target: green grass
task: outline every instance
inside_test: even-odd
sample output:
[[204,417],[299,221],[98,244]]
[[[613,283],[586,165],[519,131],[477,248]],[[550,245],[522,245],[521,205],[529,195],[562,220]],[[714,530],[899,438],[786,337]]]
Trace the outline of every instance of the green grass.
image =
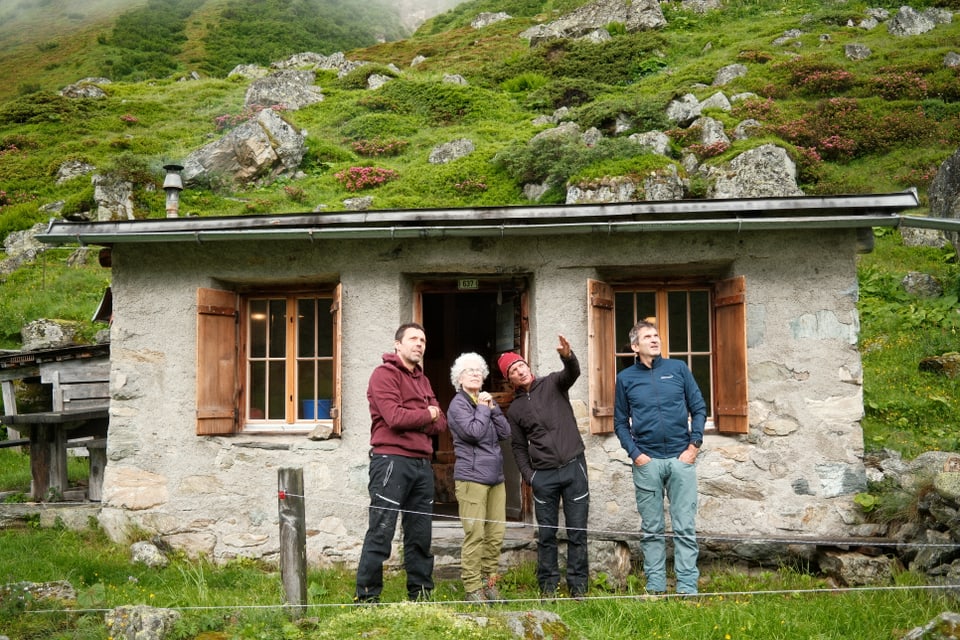
[[103,291],[109,284],[109,271],[97,265],[98,248],[94,248],[76,265],[68,265],[66,259],[74,253],[75,248],[58,248],[41,254],[39,259],[15,271],[7,277],[0,289],[0,349],[21,349],[21,328],[29,322],[42,317],[76,322],[79,342],[91,343],[97,330],[105,326],[90,321],[100,301]]
[[[27,500],[31,482],[31,475],[29,463],[29,455],[25,451],[21,452],[19,448],[13,447],[0,449],[0,491],[12,491],[17,492],[7,501],[18,502]],[[81,483],[85,483],[89,476],[89,463],[87,457],[68,456],[67,463],[68,481],[72,487]]]
[[[583,178],[630,170],[629,154],[581,164],[585,151],[540,168],[535,152],[510,172],[493,160],[507,149],[516,155],[537,130],[530,121],[568,101],[584,124],[604,128],[623,109],[643,124],[657,120],[670,97],[694,90],[702,100],[716,91],[709,85],[717,68],[742,60],[750,73],[722,89],[727,95],[750,90],[764,97],[757,118],[777,128],[763,135],[794,150],[816,143],[808,134],[828,129],[856,142],[855,154],[804,167],[802,188],[810,195],[893,191],[916,185],[925,208],[927,186],[938,165],[960,146],[960,83],[940,63],[959,38],[960,21],[915,38],[893,39],[881,28],[869,32],[843,27],[848,14],[860,16],[867,4],[733,0],[721,11],[699,16],[665,4],[669,27],[658,34],[618,35],[612,45],[577,43],[532,49],[516,35],[535,21],[552,19],[582,3],[573,0],[468,2],[429,22],[411,38],[346,53],[348,58],[398,66],[406,79],[378,93],[352,88],[329,71],[317,74],[325,101],[285,116],[309,133],[303,178],[266,185],[186,189],[181,210],[205,216],[343,209],[343,198],[373,194],[375,209],[522,204],[520,170],[568,175],[564,167],[582,167]],[[48,219],[38,206],[63,200],[65,213],[82,210],[93,198],[88,177],[54,185],[55,170],[68,157],[92,162],[102,171],[133,169],[159,187],[165,162],[179,160],[216,137],[215,118],[241,113],[246,82],[212,77],[183,83],[174,76],[146,82],[114,82],[100,101],[64,101],[52,91],[100,70],[109,52],[95,44],[99,35],[112,33],[104,2],[92,0],[84,7],[93,21],[76,35],[58,13],[47,41],[10,43],[7,68],[21,74],[0,97],[0,237]],[[348,572],[310,572],[310,622],[295,627],[282,609],[278,574],[266,564],[239,560],[220,567],[179,557],[163,570],[131,566],[125,548],[113,546],[98,531],[0,530],[0,581],[69,579],[78,589],[80,608],[142,603],[185,608],[177,637],[238,638],[431,638],[454,637],[453,605],[443,605],[462,596],[458,582],[441,582],[438,605],[358,610],[349,606],[353,576]],[[960,450],[960,382],[917,371],[919,357],[960,350],[956,312],[960,278],[954,252],[904,248],[897,233],[885,232],[859,261],[866,447],[893,447],[909,458],[928,449]],[[780,570],[762,575],[712,573],[706,591],[728,593],[689,601],[644,602],[626,598],[537,605],[559,612],[576,633],[588,638],[893,638],[954,605],[924,591],[745,594],[740,592],[822,588],[818,578]],[[110,276],[90,255],[82,266],[66,266],[71,249],[55,249],[0,282],[0,348],[18,348],[21,325],[39,317],[77,320],[88,338],[100,327],[88,321]],[[16,638],[106,638],[101,613],[29,614],[7,598],[0,605],[1,632]],[[396,170],[401,178],[376,189],[348,193],[333,177],[337,171],[366,163]],[[208,56],[201,39],[217,21],[214,2],[186,24],[183,62],[195,69]],[[945,286],[940,300],[914,300],[899,291],[899,280],[910,269],[936,275]],[[25,455],[0,449],[0,490],[28,492],[29,470]],[[878,98],[879,78],[894,82],[906,72],[920,73],[930,90],[897,101]],[[462,137],[474,139],[477,152],[448,166],[425,161],[434,145]],[[378,136],[408,143],[398,156],[372,159],[356,155],[349,143]],[[840,90],[793,87],[816,69],[848,70],[854,77]],[[533,597],[535,580],[529,567],[517,567],[507,575],[504,590],[513,598]],[[138,216],[163,217],[163,193],[138,189]],[[468,23],[478,11],[507,10],[514,18],[477,32]],[[803,47],[775,47],[771,41],[804,19]],[[875,55],[854,64],[843,58],[843,44],[854,40],[870,47]],[[385,599],[398,602],[405,591],[401,575],[389,577]],[[439,84],[443,73],[462,73],[471,84],[465,88]],[[86,477],[86,461],[73,459],[69,473],[72,484]],[[831,110],[836,97],[856,102],[841,118]],[[714,114],[728,123],[754,115],[740,105],[736,114]],[[631,67],[619,67],[609,52],[623,52]],[[413,70],[408,63],[418,54],[429,58]],[[830,33],[831,45],[821,46],[819,34]],[[14,36],[0,24],[0,42]],[[499,638],[500,630],[487,629],[483,637]],[[904,573],[900,585],[918,580]],[[17,37],[42,31],[31,26]]]
[[[525,565],[510,569],[501,582],[503,595],[514,602],[492,609],[479,609],[460,603],[464,594],[459,581],[438,580],[434,604],[404,604],[404,575],[388,573],[384,595],[384,607],[356,607],[351,604],[354,577],[351,570],[311,570],[308,575],[308,607],[302,620],[294,622],[282,606],[282,584],[275,566],[241,558],[220,566],[174,554],[168,567],[153,569],[130,563],[128,550],[107,540],[95,527],[82,531],[25,528],[0,530],[0,546],[4,551],[0,582],[68,580],[77,591],[77,602],[27,601],[0,596],[0,612],[5,634],[23,640],[106,639],[103,611],[121,605],[141,604],[179,609],[183,616],[170,639],[253,638],[286,640],[361,637],[398,640],[456,638],[509,639],[495,611],[541,609],[556,612],[570,628],[572,637],[621,639],[654,638],[739,640],[893,638],[951,608],[941,591],[923,589],[917,575],[900,573],[895,587],[885,590],[831,590],[823,580],[788,569],[748,574],[720,567],[705,571],[705,592],[700,598],[647,600],[630,593],[614,593],[594,588],[585,604],[566,600],[538,603],[533,567]],[[459,617],[464,611],[492,618],[483,628]]]
[[[863,355],[865,416],[863,422],[865,444],[868,449],[891,448],[909,458],[928,450],[960,451],[960,379],[919,371],[918,364],[922,358],[960,351],[960,315],[957,310],[960,293],[960,267],[952,250],[902,246],[899,233],[885,232],[876,239],[878,245],[872,253],[861,256],[859,262],[861,333],[860,349]],[[937,277],[944,290],[944,296],[928,299],[912,297],[901,288],[900,281],[911,270]]]

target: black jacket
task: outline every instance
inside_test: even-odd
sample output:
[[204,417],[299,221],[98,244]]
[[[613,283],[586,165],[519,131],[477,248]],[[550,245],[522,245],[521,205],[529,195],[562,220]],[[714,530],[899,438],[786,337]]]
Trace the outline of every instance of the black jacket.
[[541,378],[535,378],[529,391],[518,390],[508,410],[508,417],[512,430],[512,447],[518,468],[523,478],[529,483],[534,470],[558,468],[568,463],[582,453],[585,449],[569,399],[568,391],[581,374],[577,357],[571,352],[570,358],[562,359],[563,369]]

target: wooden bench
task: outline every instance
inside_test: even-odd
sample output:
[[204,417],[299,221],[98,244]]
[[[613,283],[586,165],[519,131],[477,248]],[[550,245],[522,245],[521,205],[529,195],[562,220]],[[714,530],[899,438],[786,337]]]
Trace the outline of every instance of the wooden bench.
[[106,441],[109,419],[109,346],[98,345],[87,349],[78,348],[33,354],[25,353],[22,360],[15,360],[12,366],[25,378],[39,376],[41,383],[50,385],[52,411],[17,414],[11,380],[17,379],[17,371],[4,371],[3,377],[5,415],[0,416],[1,423],[29,437],[31,476],[31,497],[38,502],[61,496],[68,487],[67,468],[67,449],[71,446],[86,446],[89,452],[90,474],[88,500],[101,500],[103,473],[106,461]]

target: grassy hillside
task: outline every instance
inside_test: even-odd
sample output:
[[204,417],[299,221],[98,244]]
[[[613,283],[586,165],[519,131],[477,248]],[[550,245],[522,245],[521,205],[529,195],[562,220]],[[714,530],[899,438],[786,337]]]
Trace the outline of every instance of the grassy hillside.
[[[345,197],[373,195],[375,209],[521,204],[524,182],[545,182],[551,187],[542,202],[562,202],[567,182],[645,171],[679,161],[683,150],[708,163],[719,163],[760,144],[772,142],[785,147],[799,166],[801,188],[809,195],[885,192],[917,187],[924,207],[927,187],[940,164],[960,146],[960,71],[943,66],[944,55],[959,48],[960,20],[911,38],[892,38],[884,25],[869,31],[846,25],[863,20],[867,6],[898,10],[900,2],[730,0],[725,9],[699,16],[676,3],[661,4],[669,26],[655,32],[627,34],[621,25],[607,25],[613,39],[602,44],[561,40],[532,48],[518,33],[583,5],[583,0],[475,0],[432,19],[409,38],[347,50],[347,58],[371,63],[340,79],[332,72],[317,74],[325,101],[283,116],[308,134],[302,178],[265,185],[216,184],[183,192],[181,210],[204,216],[342,210]],[[115,15],[105,2],[42,1],[0,5],[0,69],[18,72],[0,99],[0,237],[50,218],[39,207],[61,201],[61,216],[91,209],[94,204],[89,176],[55,185],[56,170],[67,159],[82,160],[137,182],[137,216],[163,217],[162,165],[180,159],[220,135],[223,123],[243,120],[246,82],[222,77],[237,61],[266,63],[265,51],[280,59],[303,50],[332,53],[296,39],[279,49],[267,49],[277,38],[251,37],[279,24],[309,40],[309,20],[294,28],[298,11],[321,0],[271,0],[239,4],[233,0],[151,0],[123,2]],[[924,446],[956,447],[960,424],[956,384],[926,378],[916,372],[916,351],[958,351],[956,300],[958,277],[954,254],[901,250],[896,233],[880,238],[877,251],[864,259],[863,316],[869,444],[905,447],[915,432]],[[88,320],[109,274],[92,264],[85,270],[63,266],[69,250],[57,249],[0,284],[0,348],[17,348],[21,324],[38,316]],[[664,119],[670,99],[691,92],[702,100],[719,90],[710,86],[718,69],[736,63],[747,65],[748,73],[721,89],[728,96],[751,91],[756,98],[738,101],[731,112],[709,112],[729,129],[748,117],[764,124],[759,137],[706,149]],[[151,80],[115,79],[103,100],[64,100],[53,90],[110,66],[115,70],[145,54],[149,63],[132,67],[133,76],[175,61],[176,71]],[[527,143],[538,130],[532,119],[566,106],[581,128],[597,127],[607,135],[599,144]],[[897,282],[910,268],[936,273],[944,283],[945,296],[935,301],[904,300]],[[457,162],[433,166],[426,161],[435,145],[463,137],[473,140],[477,151]],[[671,158],[642,153],[625,136],[653,129],[665,130],[673,141]],[[44,8],[54,29],[31,29],[25,13],[16,30],[7,19],[12,7]],[[344,177],[356,167],[372,168],[394,178],[379,186],[357,188]],[[468,25],[480,11],[505,11],[514,17],[477,31]],[[147,51],[131,36],[152,28],[172,35]],[[403,72],[376,92],[364,88],[371,72],[395,75],[388,63]],[[856,63],[844,57],[845,44],[869,46],[872,56]],[[155,25],[143,10],[161,5],[174,9]],[[624,114],[634,123],[628,131],[614,136],[613,124]],[[207,69],[199,81],[179,81],[184,70]],[[449,72],[465,76],[467,86],[441,82]],[[774,42],[794,28],[802,34],[783,45]],[[278,9],[272,14],[250,14],[252,4]],[[692,180],[690,197],[702,196],[704,185]],[[935,4],[915,1],[916,10]],[[427,60],[411,68],[417,55]]]
[[243,0],[84,0],[6,0],[0,4],[0,100],[39,91],[56,91],[84,77],[105,77],[115,81],[138,81],[197,72],[221,77],[238,64],[266,64],[306,50],[328,54],[407,36],[394,3],[380,0],[349,4],[333,0],[263,0],[253,3]]

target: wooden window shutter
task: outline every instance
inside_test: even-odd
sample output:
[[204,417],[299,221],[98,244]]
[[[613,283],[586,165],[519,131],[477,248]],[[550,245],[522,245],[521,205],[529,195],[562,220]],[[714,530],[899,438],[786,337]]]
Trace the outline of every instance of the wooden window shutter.
[[219,435],[232,434],[237,430],[239,393],[238,374],[238,297],[234,292],[200,288],[197,292],[197,435]]
[[614,313],[614,292],[611,286],[603,282],[595,280],[588,280],[588,356],[589,380],[590,432],[594,434],[613,433],[613,418],[616,371],[616,347]]
[[333,434],[342,434],[342,392],[341,388],[342,372],[341,359],[342,349],[342,333],[341,329],[342,305],[342,284],[338,284],[335,289],[330,310],[332,319],[333,335],[333,406],[331,410],[331,417],[333,421]]
[[740,276],[717,282],[714,287],[715,367],[714,374],[714,402],[713,413],[715,427],[722,433],[747,433],[749,428],[748,415],[745,278]]

